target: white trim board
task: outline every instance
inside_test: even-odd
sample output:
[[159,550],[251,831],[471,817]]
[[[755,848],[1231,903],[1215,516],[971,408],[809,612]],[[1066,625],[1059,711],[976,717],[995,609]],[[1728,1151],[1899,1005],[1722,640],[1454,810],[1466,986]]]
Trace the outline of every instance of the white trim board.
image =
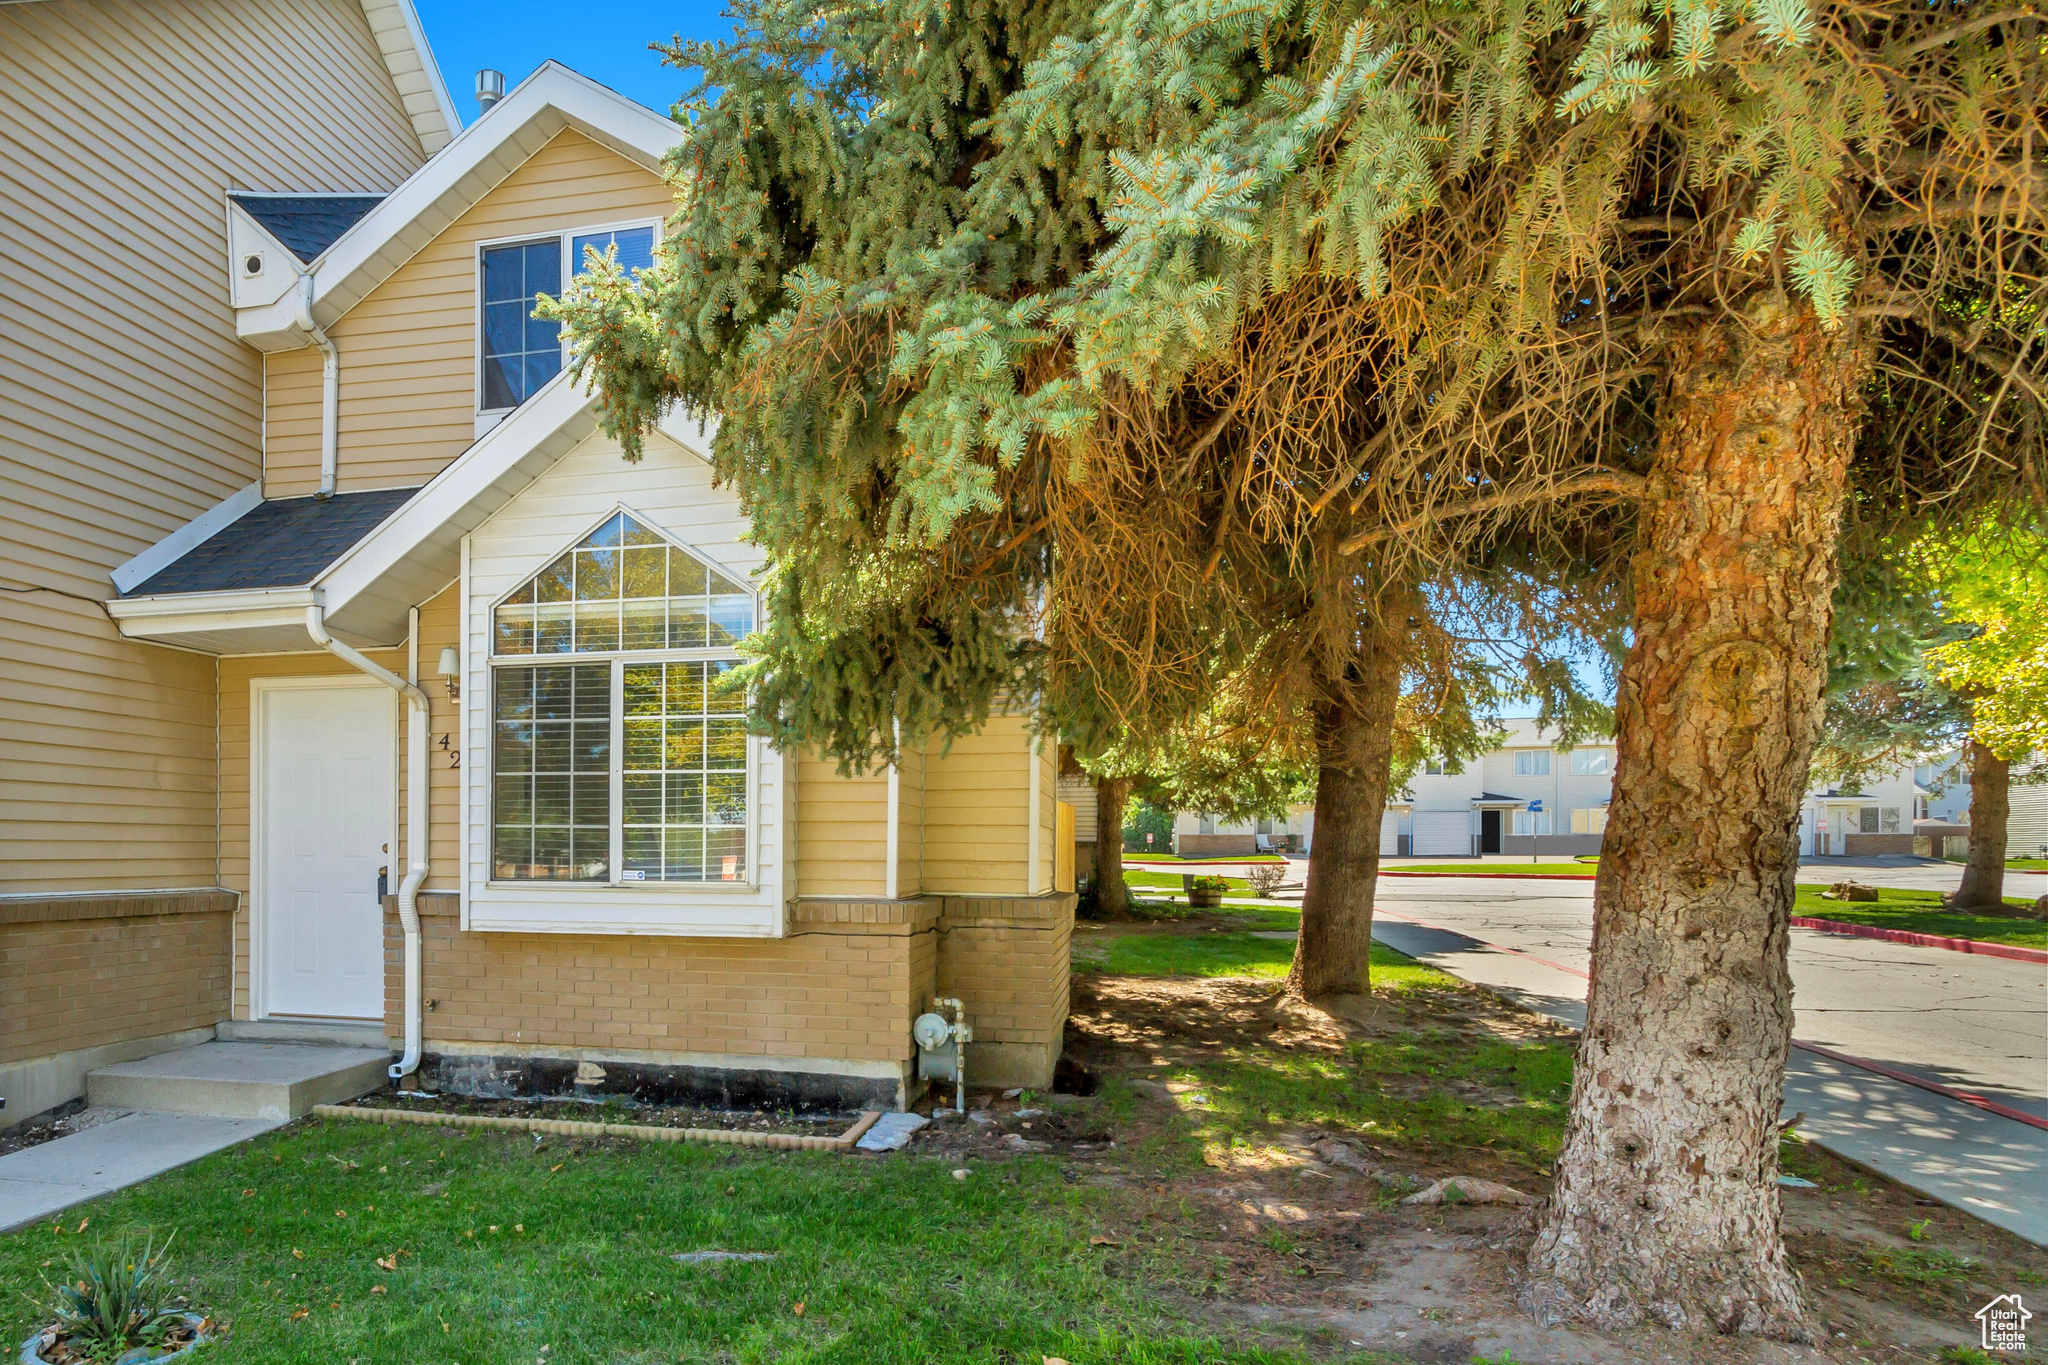
[[236,491],[210,509],[112,570],[110,577],[117,591],[125,594],[237,520],[263,501],[261,479]]

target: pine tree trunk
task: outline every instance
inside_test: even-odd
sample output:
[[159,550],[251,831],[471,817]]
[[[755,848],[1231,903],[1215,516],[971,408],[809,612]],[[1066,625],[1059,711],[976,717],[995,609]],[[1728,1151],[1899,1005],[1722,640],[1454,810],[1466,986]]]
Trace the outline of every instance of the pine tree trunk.
[[2007,854],[2010,805],[2010,763],[1973,739],[1970,743],[1971,787],[1969,853],[1958,890],[1948,900],[1954,908],[1989,907],[2004,910],[2003,879]]
[[1821,722],[1838,524],[1866,365],[1865,350],[1842,333],[1824,334],[1806,309],[1777,298],[1754,302],[1743,316],[1703,327],[1677,346],[1633,565],[1634,637],[1617,692],[1618,764],[1596,888],[1593,973],[1565,1140],[1531,1257],[1525,1304],[1543,1321],[1578,1318],[1609,1328],[1655,1320],[1675,1328],[1809,1338],[1809,1322],[1780,1235],[1777,1122],[1792,1019],[1787,947],[1798,851],[1796,823]]
[[1290,991],[1333,1009],[1369,993],[1369,957],[1381,827],[1389,783],[1394,719],[1400,694],[1401,658],[1391,635],[1376,631],[1353,666],[1348,687],[1337,688],[1316,707],[1318,776],[1312,844],[1296,950],[1289,978]]
[[1123,822],[1132,779],[1097,777],[1095,781],[1096,805],[1096,830],[1094,884],[1099,912],[1104,918],[1119,919],[1126,917],[1129,911],[1130,897],[1123,866]]

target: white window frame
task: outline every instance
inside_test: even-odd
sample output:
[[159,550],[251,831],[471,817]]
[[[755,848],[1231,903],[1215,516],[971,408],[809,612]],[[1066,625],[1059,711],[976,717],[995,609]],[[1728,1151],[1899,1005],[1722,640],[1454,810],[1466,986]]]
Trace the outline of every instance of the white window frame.
[[1514,750],[1514,776],[1550,776],[1552,766],[1550,759],[1552,751],[1546,748],[1527,748]]
[[1595,835],[1604,836],[1609,808],[1604,806],[1574,808],[1571,813],[1571,832],[1575,835]]
[[[704,919],[705,912],[728,907],[756,912],[764,887],[761,858],[765,766],[769,756],[759,735],[747,735],[746,768],[745,878],[731,881],[632,881],[623,879],[623,671],[627,664],[735,659],[732,648],[701,648],[534,654],[487,654],[473,670],[474,682],[464,688],[470,747],[483,751],[482,762],[463,765],[475,786],[465,798],[465,828],[474,812],[483,846],[483,877],[474,880],[474,890],[485,904],[474,909],[465,902],[466,926],[484,930],[772,936],[780,932],[779,907],[773,923],[732,928]],[[608,773],[611,817],[608,880],[501,879],[493,877],[495,808],[495,672],[500,668],[591,665],[611,664],[610,732],[613,760]],[[748,592],[757,628],[764,616],[760,595],[747,573],[734,570],[669,532],[659,520],[621,501],[579,527],[489,601],[474,608],[480,617],[467,634],[495,643],[495,612],[551,563],[621,512]],[[491,911],[490,900],[557,903],[562,907],[554,919],[509,921]],[[663,904],[682,907],[690,923],[672,925],[651,919],[646,912]],[[593,900],[629,909],[629,920],[605,920],[603,907],[590,908]]]
[[1513,811],[1511,830],[1513,837],[1547,836],[1551,834],[1550,811],[1531,812],[1524,807]]
[[[663,241],[664,220],[656,217],[599,223],[509,235],[476,241],[473,252],[473,330],[474,348],[473,401],[480,435],[517,408],[487,408],[484,404],[484,255],[487,250],[503,247],[536,244],[555,238],[561,256],[563,289],[573,279],[578,263],[569,259],[570,245],[575,237],[604,232],[617,232],[650,227],[657,250]],[[569,360],[567,340],[562,342],[562,360],[565,370]]]
[[[1576,776],[1613,777],[1613,749],[1603,746],[1575,748],[1571,753],[1570,774]],[[1597,756],[1603,765],[1597,772],[1591,765]]]

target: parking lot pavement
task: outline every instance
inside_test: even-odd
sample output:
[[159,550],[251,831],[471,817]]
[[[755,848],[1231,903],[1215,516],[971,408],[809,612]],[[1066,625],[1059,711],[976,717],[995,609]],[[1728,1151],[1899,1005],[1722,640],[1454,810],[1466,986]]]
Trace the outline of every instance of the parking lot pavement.
[[[1796,1039],[1942,1085],[1973,1092],[2023,1113],[2048,1120],[2048,1002],[2039,965],[1796,930],[1792,945]],[[1787,1076],[1787,1112],[1807,1111],[1806,1134],[1823,1146],[2034,1240],[2048,1245],[2048,1132],[1810,1051],[1796,1051]],[[1530,1008],[1581,1026],[1591,943],[1592,884],[1484,877],[1383,880],[1378,889],[1375,937],[1454,974],[1514,996]]]

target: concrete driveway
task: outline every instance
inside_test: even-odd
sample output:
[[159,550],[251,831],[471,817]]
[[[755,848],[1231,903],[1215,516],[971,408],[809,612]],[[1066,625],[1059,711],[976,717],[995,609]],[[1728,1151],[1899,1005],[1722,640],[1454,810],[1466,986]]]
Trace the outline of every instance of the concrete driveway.
[[[1909,1085],[1827,1055],[1838,1053],[1979,1095],[2048,1121],[2048,967],[1795,929],[1791,951],[1797,1039],[1827,1050],[1796,1052],[1787,1079],[1787,1109],[1809,1114],[1803,1130],[1822,1145],[2043,1244],[2048,1244],[2048,1132]],[[1592,883],[1525,878],[1383,878],[1375,934],[1390,945],[1472,981],[1515,994],[1531,1007],[1576,1025],[1582,1024],[1591,943]],[[1802,871],[1801,881],[1821,880],[1815,865]]]

